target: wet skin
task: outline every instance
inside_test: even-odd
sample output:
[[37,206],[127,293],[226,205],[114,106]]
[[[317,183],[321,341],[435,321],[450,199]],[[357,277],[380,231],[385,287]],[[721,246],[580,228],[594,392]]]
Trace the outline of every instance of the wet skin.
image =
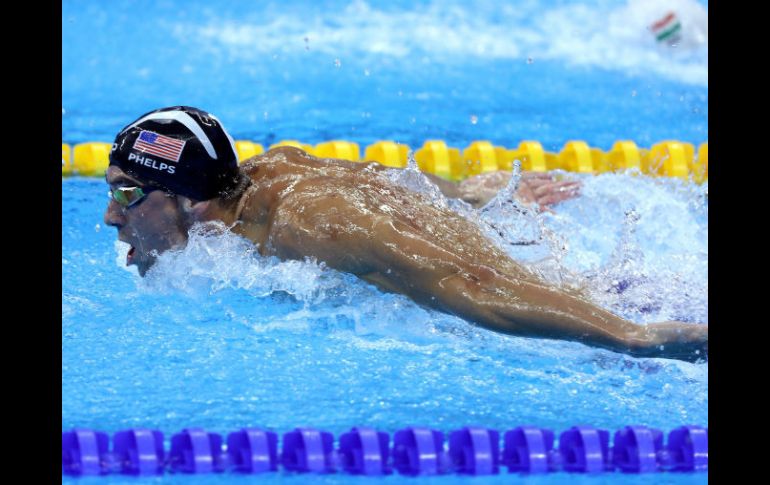
[[[261,254],[287,259],[317,258],[336,270],[352,273],[386,291],[403,293],[422,305],[459,316],[488,329],[512,335],[570,340],[640,356],[653,356],[695,360],[707,354],[708,325],[674,322],[640,325],[627,321],[592,303],[578,293],[551,285],[512,259],[486,239],[477,226],[451,211],[433,206],[422,195],[397,186],[380,174],[381,169],[374,164],[315,158],[296,148],[281,146],[240,165],[253,183],[243,196],[240,206],[224,209],[214,201],[195,204],[193,217],[184,216],[179,208],[174,222],[172,201],[155,200],[159,210],[167,210],[164,220],[172,226],[162,238],[142,242],[146,248],[178,243],[193,221],[222,220],[235,232],[256,243]],[[133,221],[130,207],[118,232],[131,243],[138,237],[128,234],[159,229],[157,216],[143,226]],[[107,177],[108,183],[121,175],[113,166]],[[150,196],[166,197],[154,191],[142,205],[151,203]],[[116,204],[111,202],[105,221]]]

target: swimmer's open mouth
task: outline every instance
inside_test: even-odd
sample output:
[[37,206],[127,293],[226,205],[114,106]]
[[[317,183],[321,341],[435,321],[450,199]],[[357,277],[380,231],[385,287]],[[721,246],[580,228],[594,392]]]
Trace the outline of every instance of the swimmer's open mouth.
[[126,259],[126,266],[128,266],[132,264],[134,255],[136,248],[133,246],[131,246],[127,254]]

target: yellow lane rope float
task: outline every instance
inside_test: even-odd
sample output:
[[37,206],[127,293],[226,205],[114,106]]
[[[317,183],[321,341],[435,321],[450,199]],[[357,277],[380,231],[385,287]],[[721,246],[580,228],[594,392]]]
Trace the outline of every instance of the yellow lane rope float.
[[[648,149],[639,147],[631,140],[618,140],[606,152],[580,140],[568,140],[558,153],[546,152],[539,141],[522,140],[516,148],[497,146],[486,140],[476,140],[463,149],[448,146],[443,140],[426,140],[422,146],[414,151],[414,158],[420,170],[454,181],[459,181],[472,176],[498,170],[511,170],[514,159],[521,161],[523,170],[544,172],[558,169],[571,172],[595,174],[628,170],[636,170],[646,175],[672,177],[702,183],[708,180],[708,142],[701,143],[696,150],[694,144],[673,140],[660,141]],[[410,147],[388,140],[378,141],[366,147],[362,158],[359,144],[342,140],[326,141],[313,146],[296,140],[283,140],[269,146],[269,150],[279,146],[294,146],[320,158],[336,158],[359,162],[375,162],[391,167],[403,168],[407,166]],[[111,144],[102,142],[89,142],[73,145],[62,143],[62,175],[103,176],[108,165],[108,158]],[[240,162],[265,152],[261,144],[246,140],[237,140],[235,144]]]

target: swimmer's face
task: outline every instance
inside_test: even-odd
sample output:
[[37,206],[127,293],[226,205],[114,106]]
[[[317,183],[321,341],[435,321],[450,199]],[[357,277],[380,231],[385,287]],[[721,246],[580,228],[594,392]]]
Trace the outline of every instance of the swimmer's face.
[[[130,207],[124,207],[111,198],[104,216],[104,223],[118,229],[118,239],[131,245],[126,261],[126,265],[136,265],[140,274],[144,276],[160,254],[169,249],[182,247],[187,243],[189,224],[183,212],[179,207],[178,197],[169,195],[160,190],[155,190],[147,194],[145,198]],[[145,186],[145,183],[125,173],[116,166],[109,166],[106,175],[106,181],[113,191],[121,187]]]

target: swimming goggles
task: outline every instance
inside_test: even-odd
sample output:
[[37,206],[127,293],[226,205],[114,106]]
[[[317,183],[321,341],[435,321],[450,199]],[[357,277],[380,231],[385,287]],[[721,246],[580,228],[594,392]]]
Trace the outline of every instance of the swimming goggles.
[[120,187],[114,190],[109,190],[108,195],[109,197],[125,208],[129,208],[138,204],[150,193],[156,190],[160,190],[159,188],[147,186],[143,187],[135,186],[130,186],[126,187]]

